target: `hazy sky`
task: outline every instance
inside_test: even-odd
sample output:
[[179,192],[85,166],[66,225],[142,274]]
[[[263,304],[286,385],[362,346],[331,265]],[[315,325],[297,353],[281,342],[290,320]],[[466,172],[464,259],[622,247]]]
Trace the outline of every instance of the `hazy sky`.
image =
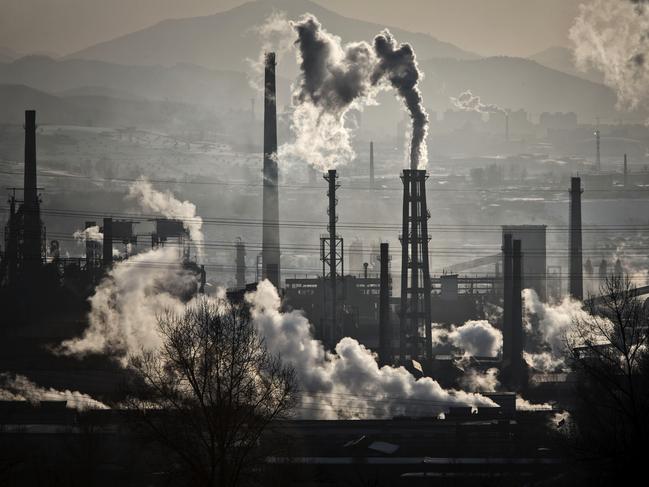
[[[316,0],[322,5],[346,16],[431,34],[440,39],[481,54],[499,54],[526,56],[554,45],[568,45],[567,32],[576,13],[578,4],[589,0],[397,0]],[[33,52],[45,52],[67,54],[96,43],[146,27],[164,19],[206,15],[229,9],[247,0],[0,0],[0,46],[24,53]]]

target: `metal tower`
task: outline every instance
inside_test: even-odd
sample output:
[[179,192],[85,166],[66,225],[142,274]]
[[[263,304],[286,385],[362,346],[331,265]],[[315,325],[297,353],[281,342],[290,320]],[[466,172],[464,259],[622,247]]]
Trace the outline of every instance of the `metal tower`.
[[[400,354],[402,362],[412,358],[418,360],[424,355],[427,360],[432,359],[431,311],[431,284],[430,279],[428,245],[429,239],[427,223],[430,216],[427,209],[425,182],[428,177],[425,170],[410,169],[403,171],[402,179],[404,187],[403,200],[402,234],[400,238],[402,245],[400,328]],[[419,335],[423,328],[425,337]]]

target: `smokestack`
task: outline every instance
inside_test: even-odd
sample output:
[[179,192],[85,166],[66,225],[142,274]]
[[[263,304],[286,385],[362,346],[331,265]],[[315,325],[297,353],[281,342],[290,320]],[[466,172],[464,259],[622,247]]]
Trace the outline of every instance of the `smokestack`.
[[27,110],[25,113],[25,135],[24,160],[25,164],[24,173],[24,201],[23,205],[24,223],[24,242],[23,259],[26,270],[36,268],[42,264],[41,247],[41,228],[39,203],[37,189],[36,144],[36,125],[35,118],[37,113],[33,110]]
[[523,357],[523,334],[522,311],[522,290],[523,274],[521,244],[521,240],[513,240],[512,259],[512,269],[511,320],[511,373],[512,383],[518,386],[521,386]]
[[581,195],[582,191],[579,177],[571,177],[570,204],[569,227],[569,293],[574,299],[583,300],[582,251],[582,233],[581,210]]
[[513,251],[512,242],[512,236],[509,232],[503,235],[502,259],[503,263],[503,322],[502,326],[503,340],[503,364],[508,367],[512,362],[512,312],[513,280],[512,255]]
[[596,159],[595,163],[597,171],[601,171],[601,167],[600,146],[600,130],[596,129],[594,133],[594,134],[596,138]]
[[337,183],[337,172],[335,169],[330,171],[323,177],[328,183],[328,208],[329,222],[328,226],[329,236],[322,238],[321,246],[322,252],[323,272],[325,279],[327,276],[325,269],[325,265],[329,265],[330,303],[329,318],[328,329],[324,330],[325,341],[329,346],[333,346],[336,342],[338,337],[337,312],[337,289],[338,267],[340,267],[340,275],[343,276],[343,270],[342,239],[337,236],[336,231],[336,224],[337,220],[336,209],[337,202],[336,191],[339,186]]
[[627,155],[625,152],[624,156],[623,171],[623,186],[626,190],[627,187],[628,179],[628,168],[627,159]]
[[264,148],[263,171],[263,230],[262,253],[263,277],[269,279],[276,288],[280,289],[280,240],[279,217],[278,180],[276,106],[275,59],[275,53],[271,52],[266,54],[265,63],[264,121]]
[[370,173],[370,188],[374,190],[375,183],[374,162],[374,150],[373,141],[371,141],[370,144],[370,169],[369,167]]
[[[94,267],[96,256],[96,242],[86,237],[85,241],[86,253],[86,270],[89,270]],[[85,229],[87,229],[95,226],[97,224],[93,221],[85,221]]]
[[507,143],[509,140],[509,112],[506,112],[505,115],[505,139]]
[[246,284],[246,280],[245,276],[246,270],[246,265],[245,258],[246,254],[245,245],[239,237],[236,242],[236,280],[236,288],[244,288]]
[[103,244],[102,248],[103,254],[103,265],[106,270],[108,270],[112,267],[113,257],[113,239],[112,222],[112,218],[103,218]]
[[379,366],[392,364],[392,333],[390,321],[390,312],[389,301],[390,297],[389,286],[389,243],[380,243],[380,291],[379,314]]

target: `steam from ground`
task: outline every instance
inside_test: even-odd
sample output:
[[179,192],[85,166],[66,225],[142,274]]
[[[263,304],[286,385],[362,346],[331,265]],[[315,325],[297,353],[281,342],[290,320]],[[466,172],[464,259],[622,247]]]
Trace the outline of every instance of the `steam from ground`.
[[617,92],[618,108],[648,108],[649,92],[649,68],[647,57],[649,53],[649,13],[644,2],[621,0],[614,1],[606,0],[596,0],[579,5],[579,13],[568,35],[574,44],[574,53],[577,66],[581,69],[592,67],[603,73],[605,83]]
[[502,347],[503,339],[501,331],[495,328],[487,320],[471,320],[458,327],[452,326],[450,330],[438,327],[433,327],[432,334],[433,344],[450,343],[455,347],[464,351],[465,354],[472,356],[493,357],[497,356]]
[[471,368],[465,370],[464,374],[460,380],[460,385],[462,388],[472,392],[495,392],[500,385],[498,378],[498,368],[490,368],[484,373]]
[[23,375],[12,375],[8,373],[0,373],[0,400],[11,401],[27,401],[35,404],[41,401],[67,401],[67,407],[79,410],[92,409],[108,409],[108,406],[94,399],[90,396],[76,391],[61,391],[51,388],[45,389],[35,384]]
[[150,182],[142,177],[130,185],[128,197],[136,200],[143,210],[158,213],[168,218],[182,220],[185,228],[188,232],[191,240],[196,247],[198,256],[202,257],[204,238],[202,230],[202,218],[196,214],[196,206],[192,203],[188,201],[178,201],[170,191],[159,191],[154,189]]
[[517,394],[516,399],[516,410],[531,411],[548,410],[552,410],[553,406],[548,403],[532,403],[521,396]]
[[413,50],[408,44],[398,45],[387,29],[377,36],[372,46],[366,41],[343,44],[340,38],[326,31],[314,15],[308,14],[291,24],[297,34],[297,58],[301,74],[293,92],[294,108],[291,127],[295,135],[295,142],[280,146],[279,158],[298,157],[322,171],[347,163],[356,157],[351,143],[352,135],[346,116],[351,109],[362,110],[366,105],[376,104],[375,97],[379,91],[393,87],[404,101],[410,114],[413,125],[411,144],[411,165],[415,168],[426,167],[427,157],[425,142],[428,120],[418,85],[421,76]]
[[450,97],[451,103],[458,109],[464,111],[471,111],[481,113],[498,113],[507,114],[506,110],[494,104],[486,104],[482,102],[480,97],[472,93],[471,90],[467,90],[456,97]]
[[335,353],[326,352],[320,341],[313,339],[310,324],[300,311],[281,313],[278,293],[269,281],[262,281],[255,292],[245,296],[250,305],[254,323],[272,352],[279,353],[283,360],[292,365],[297,373],[302,393],[302,410],[304,416],[328,419],[341,418],[391,417],[399,414],[434,416],[454,405],[495,406],[491,400],[478,394],[454,390],[445,390],[431,378],[416,379],[403,367],[379,367],[372,352],[350,337],[343,338],[335,347]]

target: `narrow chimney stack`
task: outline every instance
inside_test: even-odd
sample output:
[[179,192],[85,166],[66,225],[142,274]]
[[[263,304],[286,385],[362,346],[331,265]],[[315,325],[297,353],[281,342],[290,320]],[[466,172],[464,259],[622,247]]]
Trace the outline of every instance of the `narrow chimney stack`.
[[512,251],[512,275],[511,320],[512,324],[511,331],[511,376],[513,385],[520,386],[522,381],[523,349],[522,296],[523,268],[522,262],[523,258],[521,250],[521,240],[513,240]]
[[374,148],[373,141],[371,141],[370,144],[370,164],[369,171],[370,177],[369,175],[370,183],[370,188],[374,190],[375,184],[375,180],[374,159]]
[[23,257],[26,270],[37,268],[42,264],[40,207],[38,195],[37,182],[36,139],[36,112],[28,109],[25,113],[25,136],[24,159],[25,164],[24,171],[24,200],[23,204],[24,222],[24,240]]
[[263,188],[263,221],[262,254],[263,278],[269,279],[276,288],[280,289],[280,239],[279,216],[278,177],[277,150],[276,95],[275,66],[275,52],[268,52],[265,58],[264,123]]
[[571,177],[570,203],[569,226],[569,293],[572,298],[579,300],[583,300],[582,239],[581,197],[582,190],[581,187],[581,182],[579,177]]
[[502,259],[503,261],[503,321],[502,325],[503,341],[503,362],[506,367],[512,362],[512,314],[513,278],[512,259],[513,247],[511,234],[507,233],[503,235]]
[[389,243],[380,243],[380,281],[379,324],[379,366],[391,365],[393,360],[392,341],[392,332],[390,320],[390,310],[389,301],[390,297],[389,282]]
[[113,259],[113,239],[112,222],[112,218],[108,217],[103,219],[103,243],[102,247],[103,257],[103,265],[106,270],[108,270],[112,267]]

